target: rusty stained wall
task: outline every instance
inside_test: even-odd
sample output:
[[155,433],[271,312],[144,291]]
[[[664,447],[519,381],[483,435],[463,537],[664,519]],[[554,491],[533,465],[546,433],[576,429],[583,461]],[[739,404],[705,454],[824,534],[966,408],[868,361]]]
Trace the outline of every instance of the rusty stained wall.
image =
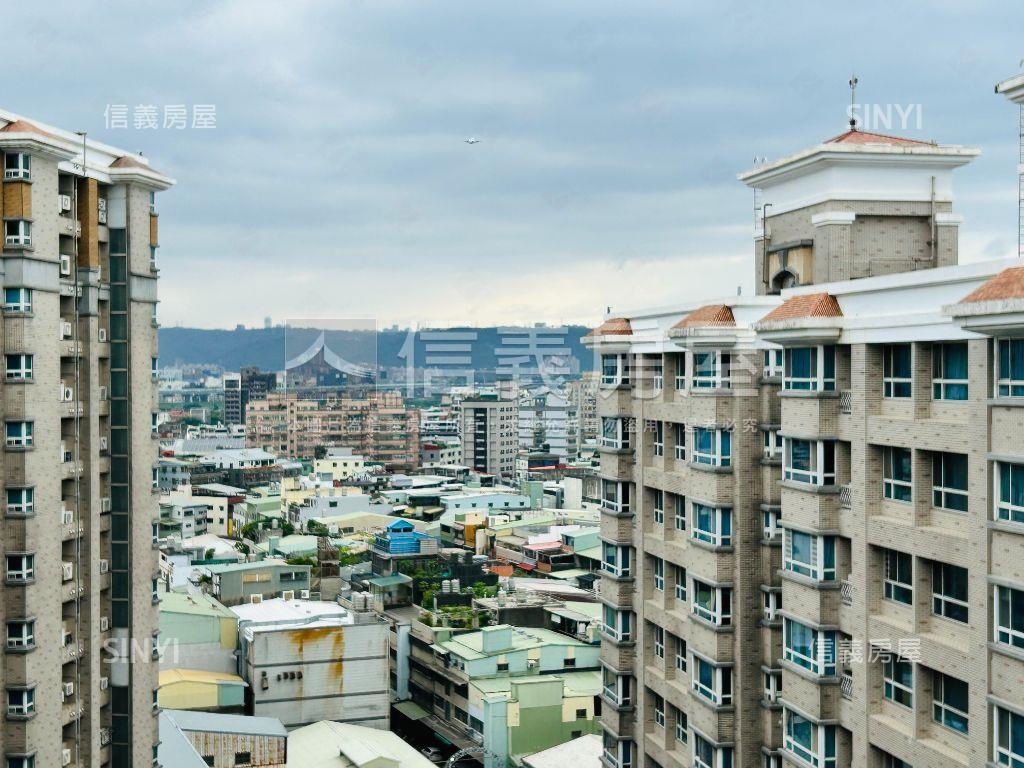
[[[209,732],[186,731],[185,734],[201,756],[205,757],[214,756],[213,768],[239,768],[243,767],[282,768],[286,765],[287,751],[287,738],[278,736],[263,736]],[[235,763],[236,753],[249,752],[252,758],[251,762]]]
[[[379,623],[338,627],[300,628],[258,633],[250,649],[248,673],[254,697],[255,715],[277,717],[287,726],[292,727],[324,719],[353,722],[386,728],[388,713],[389,667],[387,626]],[[266,672],[266,689],[262,681]]]

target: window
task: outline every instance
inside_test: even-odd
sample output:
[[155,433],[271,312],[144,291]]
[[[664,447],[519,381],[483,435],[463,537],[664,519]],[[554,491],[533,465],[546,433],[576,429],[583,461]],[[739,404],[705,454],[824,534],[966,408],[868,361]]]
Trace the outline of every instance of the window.
[[966,455],[951,453],[934,453],[933,458],[933,507],[962,512],[967,512],[967,488],[968,460]]
[[933,400],[951,400],[962,401],[967,400],[968,390],[968,347],[966,342],[952,342],[933,345]]
[[34,488],[30,487],[8,487],[6,490],[6,515],[31,515],[34,511]]
[[35,647],[34,636],[34,621],[30,620],[13,620],[7,622],[7,636],[6,645],[8,649],[25,649]]
[[914,768],[910,764],[888,753],[883,754],[882,768]]
[[779,430],[775,430],[765,429],[763,433],[763,456],[765,459],[772,460],[780,457],[782,453],[783,441]]
[[33,356],[30,354],[5,354],[5,375],[7,381],[30,380],[33,376]]
[[686,389],[686,354],[680,354],[676,356],[676,390],[680,391]]
[[783,623],[784,659],[821,676],[834,677],[836,673],[836,646],[835,631],[820,631],[786,617]]
[[5,763],[5,768],[36,768],[35,755],[29,755],[27,756],[11,756],[6,758]]
[[663,362],[662,358],[659,357],[651,361],[652,385],[653,390],[660,391],[664,389],[664,381]]
[[694,673],[691,683],[693,690],[716,705],[727,705],[732,703],[732,670],[728,667],[717,666],[700,656],[694,655]]
[[1001,585],[994,588],[994,629],[996,642],[1024,649],[1024,591]]
[[665,585],[665,564],[663,559],[659,558],[653,558],[654,589],[657,591],[664,591]]
[[28,288],[12,287],[4,288],[4,298],[3,311],[8,312],[30,312],[32,309],[32,289]]
[[651,421],[648,425],[653,434],[653,456],[664,456],[664,422],[660,421]]
[[966,569],[958,566],[933,561],[932,568],[933,614],[965,623],[968,621],[968,573]]
[[883,694],[885,698],[896,703],[909,708],[913,708],[913,663],[893,654],[883,656],[882,668],[883,672]]
[[628,611],[619,611],[607,605],[604,608],[604,630],[606,635],[619,642],[629,642],[632,640],[631,629],[631,613]]
[[24,718],[30,716],[35,713],[34,689],[17,689],[9,688],[7,691],[7,713],[8,717]]
[[620,546],[604,543],[603,550],[602,570],[607,573],[620,578],[631,576],[631,566],[630,559],[631,549],[627,546]]
[[763,378],[771,378],[781,375],[783,368],[783,363],[784,351],[781,349],[774,349],[770,350],[765,350],[763,354]]
[[768,671],[763,673],[763,697],[768,702],[776,702],[782,689],[782,682],[781,671],[774,671]]
[[31,179],[31,156],[27,153],[22,153],[13,152],[4,154],[4,180]]
[[606,730],[603,735],[603,748],[604,758],[606,762],[615,768],[632,768],[632,742],[628,740],[618,740]]
[[31,581],[34,577],[34,555],[26,553],[24,554],[6,554],[6,580],[9,582],[24,582]]
[[33,423],[25,421],[10,421],[6,423],[6,446],[9,448],[22,448],[31,447],[33,443]]
[[910,502],[912,498],[912,461],[910,449],[893,447],[884,447],[883,452],[883,493],[885,498],[903,502]]
[[615,513],[628,513],[630,510],[629,495],[629,483],[604,479],[602,485],[602,506]]
[[1024,715],[996,706],[995,711],[995,730],[994,759],[997,765],[1009,766],[1013,768],[1020,768],[1024,763]]
[[693,750],[693,768],[733,768],[733,753],[731,748],[725,747],[716,747],[713,743],[698,732],[694,731]]
[[785,728],[784,749],[815,768],[835,768],[837,759],[836,754],[836,738],[834,725],[818,725],[791,710],[785,709]]
[[694,502],[693,507],[694,520],[690,538],[716,546],[731,546],[731,510],[727,508],[717,508]]
[[629,706],[631,702],[630,687],[630,677],[627,675],[618,676],[610,669],[603,666],[602,671],[603,692],[606,698],[618,706]]
[[7,220],[4,222],[5,238],[5,244],[9,246],[31,246],[31,234],[32,222],[20,219],[18,220]]
[[968,734],[968,683],[935,670],[933,674],[933,716],[935,721],[959,733]]
[[234,759],[234,764],[237,766],[245,766],[250,765],[252,761],[252,757],[250,751],[246,751],[242,752],[235,752]]
[[655,625],[651,625],[651,630],[654,655],[658,658],[663,659],[665,654],[664,643],[665,645],[665,635],[664,630],[662,627]]
[[601,384],[604,386],[616,386],[629,383],[629,379],[626,359],[626,355],[616,355],[602,355],[602,373]]
[[912,558],[909,554],[886,548],[883,552],[884,568],[884,578],[883,593],[885,599],[910,605],[913,597],[912,577]]
[[661,525],[664,523],[664,492],[659,489],[654,489],[652,492],[652,501],[653,519],[656,524]]
[[777,538],[781,534],[780,520],[781,512],[777,509],[767,509],[762,512],[763,526],[763,535],[765,540],[771,541]]
[[685,460],[686,456],[686,428],[684,424],[674,424],[674,455],[677,460]]
[[674,495],[674,526],[676,530],[685,531],[687,526],[686,521],[686,497],[679,495]]
[[693,387],[700,389],[730,388],[730,354],[716,351],[694,352],[694,366]]
[[215,764],[215,755],[207,755],[202,757],[205,763],[212,768]]
[[687,571],[685,567],[676,565],[674,568],[675,575],[674,582],[674,590],[676,599],[685,602],[687,599]]
[[688,737],[688,719],[686,713],[676,707],[672,707],[674,726],[675,740],[683,744],[687,743]]
[[883,346],[882,352],[883,360],[883,398],[910,398],[912,391],[911,344],[893,344]]
[[996,393],[996,397],[1024,397],[1024,339],[999,339],[996,344],[998,349]]
[[762,592],[762,599],[763,617],[765,621],[770,622],[777,620],[777,612],[781,609],[782,597],[781,591],[770,591],[766,590]]
[[786,480],[819,486],[833,486],[836,482],[835,455],[835,441],[810,440],[791,438],[784,438],[784,458],[783,475]]
[[630,449],[631,445],[629,424],[626,419],[614,417],[602,417],[602,425],[601,446],[616,450]]
[[675,640],[675,669],[686,674],[687,671],[687,643],[685,639],[677,637]]
[[731,588],[723,587],[716,587],[694,578],[691,612],[695,615],[719,626],[727,626],[731,624]]
[[653,700],[654,720],[655,724],[660,727],[665,727],[665,703],[663,697],[654,693],[652,696]]
[[835,345],[789,348],[785,350],[784,363],[783,390],[823,391],[834,391],[836,387],[835,366]]
[[787,571],[818,581],[834,581],[836,577],[836,541],[834,536],[819,536],[792,529],[786,529],[784,535],[783,567]]
[[699,428],[694,429],[693,461],[699,464],[726,467],[731,466],[731,432],[725,429]]
[[1018,523],[1024,523],[1024,465],[1014,464],[1006,462],[997,462],[997,470],[999,486],[999,492],[996,507],[996,520]]

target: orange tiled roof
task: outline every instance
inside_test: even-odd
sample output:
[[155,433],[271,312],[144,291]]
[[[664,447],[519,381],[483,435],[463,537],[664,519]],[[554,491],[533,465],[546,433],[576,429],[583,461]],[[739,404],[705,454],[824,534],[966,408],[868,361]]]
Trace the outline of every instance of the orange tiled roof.
[[728,305],[717,304],[715,305],[708,305],[695,309],[673,327],[678,329],[694,327],[712,327],[735,326],[735,320],[732,310]]
[[0,129],[0,133],[34,133],[42,136],[51,137],[51,134],[44,131],[33,124],[27,121],[19,119],[9,123]]
[[823,142],[827,144],[837,143],[852,144],[887,144],[901,146],[936,146],[934,142],[917,140],[852,129]]
[[962,299],[960,303],[967,303],[993,301],[999,301],[1009,299],[1024,299],[1024,266],[1009,267],[988,280],[967,296]]
[[141,168],[148,169],[149,167],[140,162],[130,155],[125,155],[115,159],[110,165],[109,167],[116,168],[125,168],[129,167],[134,168]]
[[803,318],[826,317],[842,317],[843,313],[836,298],[829,293],[818,293],[794,296],[784,302],[762,318],[760,322],[769,322]]
[[631,335],[632,331],[630,321],[625,318],[608,318],[599,326],[588,333],[587,336]]

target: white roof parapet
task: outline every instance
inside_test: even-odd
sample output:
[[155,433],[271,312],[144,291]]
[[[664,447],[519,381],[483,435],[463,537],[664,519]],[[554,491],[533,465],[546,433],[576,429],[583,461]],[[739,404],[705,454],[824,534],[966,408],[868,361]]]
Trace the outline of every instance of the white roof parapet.
[[1024,104],[1024,74],[1020,74],[999,83],[995,87],[995,93],[1003,95],[1009,100],[1015,103]]

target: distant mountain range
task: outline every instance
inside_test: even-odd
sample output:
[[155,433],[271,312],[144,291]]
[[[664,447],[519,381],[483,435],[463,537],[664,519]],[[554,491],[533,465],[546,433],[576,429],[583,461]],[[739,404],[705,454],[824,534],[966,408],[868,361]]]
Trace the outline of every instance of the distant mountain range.
[[455,369],[469,367],[477,371],[536,367],[536,350],[543,350],[546,355],[561,355],[573,371],[593,368],[593,353],[582,346],[580,339],[589,329],[583,326],[514,328],[470,327],[431,330],[422,329],[414,333],[397,330],[322,331],[315,328],[277,327],[267,328],[240,328],[232,330],[167,327],[159,329],[159,347],[161,368],[207,364],[238,372],[243,366],[256,366],[263,370],[283,370],[286,360],[293,360],[315,345],[323,332],[325,345],[335,354],[354,364],[392,368],[410,366],[418,368]]

